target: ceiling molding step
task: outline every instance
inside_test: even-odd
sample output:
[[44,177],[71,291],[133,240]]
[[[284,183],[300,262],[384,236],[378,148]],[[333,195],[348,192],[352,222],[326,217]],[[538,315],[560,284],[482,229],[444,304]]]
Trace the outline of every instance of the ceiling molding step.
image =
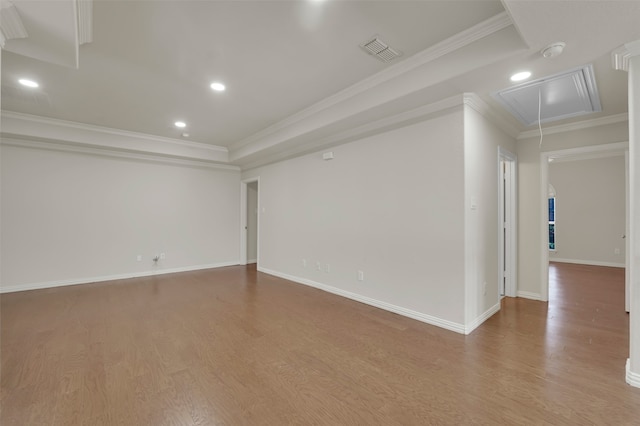
[[627,43],[623,46],[617,49],[612,52],[612,67],[617,70],[628,71],[629,67],[629,62],[630,58],[636,56],[640,55],[640,40],[638,40],[633,42]]
[[557,163],[571,162],[578,161],[600,159],[609,158],[621,156],[625,155],[625,149],[617,151],[615,150],[610,151],[596,152],[588,154],[579,155],[573,156],[564,156],[550,159],[550,162]]
[[234,150],[258,141],[265,137],[292,125],[319,112],[409,72],[419,67],[429,63],[445,55],[460,49],[512,25],[511,17],[505,12],[503,12],[428,48],[361,81],[290,116],[248,137],[230,145],[230,149]]
[[10,135],[16,135],[22,138],[34,138],[44,141],[62,141],[113,150],[122,150],[142,152],[154,155],[166,155],[176,157],[227,163],[229,157],[227,148],[218,146],[151,135],[49,118],[7,111],[1,112],[3,134]]
[[70,143],[62,141],[44,141],[23,139],[7,137],[3,136],[1,145],[6,146],[67,152],[98,156],[104,156],[114,158],[122,158],[139,161],[151,162],[182,166],[235,171],[240,171],[240,167],[228,164],[223,164],[199,160],[174,157],[157,154],[102,148]]
[[93,41],[93,0],[77,0],[76,4],[78,28],[78,45],[82,45]]
[[487,103],[474,93],[463,93],[463,100],[464,104],[470,107],[480,114],[510,136],[516,139],[520,133],[520,130],[506,119]]
[[446,113],[457,107],[462,106],[463,100],[461,96],[453,96],[443,100],[392,116],[340,132],[336,134],[307,143],[297,144],[291,149],[279,151],[270,155],[257,156],[257,159],[232,162],[241,166],[243,171],[294,158],[324,149],[352,142],[370,136],[430,119],[440,114]]
[[28,35],[21,18],[14,4],[7,0],[0,0],[0,46],[4,47],[5,41],[13,39],[26,38]]
[[[326,108],[304,118],[299,118],[288,125],[286,120],[268,128],[269,132],[259,132],[250,137],[251,143],[239,147],[232,144],[230,148],[230,161],[234,164],[246,157],[246,161],[251,161],[261,152],[268,156],[279,145],[283,150],[294,140],[313,137],[314,133],[330,134],[332,126],[344,128],[353,120],[353,127],[362,123],[361,119],[368,115],[375,115],[379,112],[384,112],[384,116],[391,116],[415,108],[421,94],[425,94],[422,104],[431,103],[427,94],[430,89],[450,79],[454,75],[460,75],[493,62],[510,54],[497,47],[500,41],[514,33],[511,26],[478,41],[472,45],[449,54],[439,60],[412,70],[371,90],[364,91],[357,96],[345,99],[342,103]],[[486,48],[489,54],[474,56],[475,61],[466,61],[464,66],[460,66],[461,60],[470,51],[479,51]]]
[[615,142],[598,145],[588,146],[573,148],[542,152],[541,157],[545,162],[548,159],[553,159],[553,161],[557,161],[561,158],[567,157],[572,158],[578,158],[614,152],[618,152],[622,154],[628,149],[629,145],[628,141],[621,142]]
[[[628,121],[628,113],[620,113],[622,114],[611,115],[582,121],[543,128],[543,134],[547,135],[585,129]],[[521,140],[530,138],[539,137],[540,133],[538,129],[522,131],[517,137],[518,140]]]

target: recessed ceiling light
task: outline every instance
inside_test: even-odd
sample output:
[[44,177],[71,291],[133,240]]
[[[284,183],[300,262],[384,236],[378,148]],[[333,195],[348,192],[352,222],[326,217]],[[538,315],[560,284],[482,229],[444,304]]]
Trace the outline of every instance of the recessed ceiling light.
[[523,71],[512,75],[510,78],[511,81],[515,82],[522,81],[527,79],[531,76],[531,72],[527,71]]
[[24,79],[19,79],[19,83],[27,87],[34,88],[40,87],[38,86],[40,85],[36,82],[32,80],[26,79],[22,78]]
[[186,123],[182,121],[176,121],[174,124],[175,126],[179,128],[183,128],[186,127]]
[[210,86],[212,90],[219,91],[219,92],[224,91],[225,91],[226,88],[224,84],[219,82],[213,82]]

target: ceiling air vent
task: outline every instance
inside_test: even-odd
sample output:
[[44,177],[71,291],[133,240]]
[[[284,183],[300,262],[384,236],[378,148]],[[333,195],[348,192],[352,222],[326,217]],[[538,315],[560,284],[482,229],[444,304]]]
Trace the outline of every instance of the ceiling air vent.
[[363,50],[369,54],[384,62],[389,62],[402,55],[402,53],[390,47],[376,36],[368,41],[360,45]]
[[538,116],[540,116],[540,123],[546,123],[601,111],[601,107],[592,64],[515,86],[493,93],[492,96],[520,121],[528,127],[538,123]]

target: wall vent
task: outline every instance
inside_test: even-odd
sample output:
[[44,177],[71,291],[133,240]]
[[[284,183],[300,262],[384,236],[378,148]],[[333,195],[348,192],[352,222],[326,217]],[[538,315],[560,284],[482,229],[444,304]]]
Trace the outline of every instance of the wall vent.
[[402,55],[402,52],[399,51],[392,48],[386,43],[376,36],[373,37],[373,38],[362,44],[360,46],[364,51],[382,61],[383,62],[389,62]]

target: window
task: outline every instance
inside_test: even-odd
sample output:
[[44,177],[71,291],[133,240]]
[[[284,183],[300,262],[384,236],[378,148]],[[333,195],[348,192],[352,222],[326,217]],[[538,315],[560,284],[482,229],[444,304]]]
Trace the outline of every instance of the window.
[[556,201],[555,197],[549,197],[548,200],[548,224],[549,228],[548,235],[549,250],[555,250],[555,229]]

